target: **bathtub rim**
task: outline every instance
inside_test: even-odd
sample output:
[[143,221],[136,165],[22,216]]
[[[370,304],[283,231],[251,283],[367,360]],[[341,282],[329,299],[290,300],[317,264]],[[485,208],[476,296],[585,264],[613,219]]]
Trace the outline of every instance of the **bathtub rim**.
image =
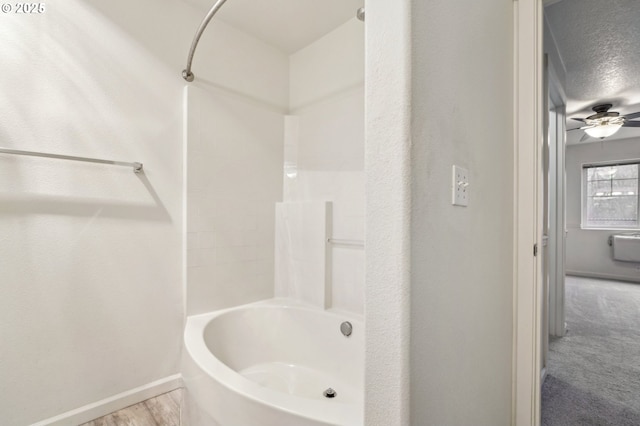
[[252,401],[311,421],[322,422],[333,425],[350,424],[363,424],[364,410],[364,404],[359,412],[354,412],[353,405],[335,400],[316,400],[274,391],[264,387],[243,376],[220,360],[209,350],[204,338],[204,332],[208,324],[216,318],[233,311],[265,307],[271,309],[289,309],[310,311],[314,314],[325,315],[337,320],[349,321],[364,331],[364,324],[363,317],[349,312],[326,310],[288,298],[273,298],[205,313],[188,316],[185,323],[184,342],[187,354],[193,363],[208,376],[228,390]]

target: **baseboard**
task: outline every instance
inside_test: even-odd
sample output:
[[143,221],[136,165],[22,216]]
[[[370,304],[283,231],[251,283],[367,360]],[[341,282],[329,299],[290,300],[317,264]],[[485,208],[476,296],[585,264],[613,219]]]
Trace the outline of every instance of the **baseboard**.
[[626,276],[611,274],[605,274],[589,272],[566,270],[565,275],[572,276],[590,278],[594,278],[610,280],[638,283],[640,282],[640,277],[634,277]]
[[178,388],[182,387],[182,377],[180,373],[167,377],[93,403],[84,406],[41,421],[33,424],[30,426],[73,426],[85,423],[108,414]]

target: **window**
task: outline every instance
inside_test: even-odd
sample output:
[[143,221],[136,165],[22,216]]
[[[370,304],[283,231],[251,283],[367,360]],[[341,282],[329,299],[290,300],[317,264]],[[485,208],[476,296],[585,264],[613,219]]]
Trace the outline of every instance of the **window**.
[[586,228],[639,228],[639,169],[640,161],[617,164],[583,165],[583,188],[584,192],[583,203],[582,225]]

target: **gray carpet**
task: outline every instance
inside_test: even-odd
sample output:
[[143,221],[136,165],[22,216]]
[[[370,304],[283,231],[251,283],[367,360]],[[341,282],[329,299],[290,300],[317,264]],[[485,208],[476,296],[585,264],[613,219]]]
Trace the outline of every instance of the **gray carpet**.
[[546,379],[542,387],[542,426],[600,425],[623,426],[640,426],[640,284],[635,284],[573,277],[567,277],[565,290],[567,335],[550,342]]

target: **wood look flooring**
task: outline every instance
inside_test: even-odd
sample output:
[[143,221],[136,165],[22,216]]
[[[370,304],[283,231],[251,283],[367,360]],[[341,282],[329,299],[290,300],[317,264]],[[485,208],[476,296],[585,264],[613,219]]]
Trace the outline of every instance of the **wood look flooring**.
[[79,426],[181,426],[181,409],[182,389],[176,389],[176,390],[166,393],[115,412],[81,425]]

